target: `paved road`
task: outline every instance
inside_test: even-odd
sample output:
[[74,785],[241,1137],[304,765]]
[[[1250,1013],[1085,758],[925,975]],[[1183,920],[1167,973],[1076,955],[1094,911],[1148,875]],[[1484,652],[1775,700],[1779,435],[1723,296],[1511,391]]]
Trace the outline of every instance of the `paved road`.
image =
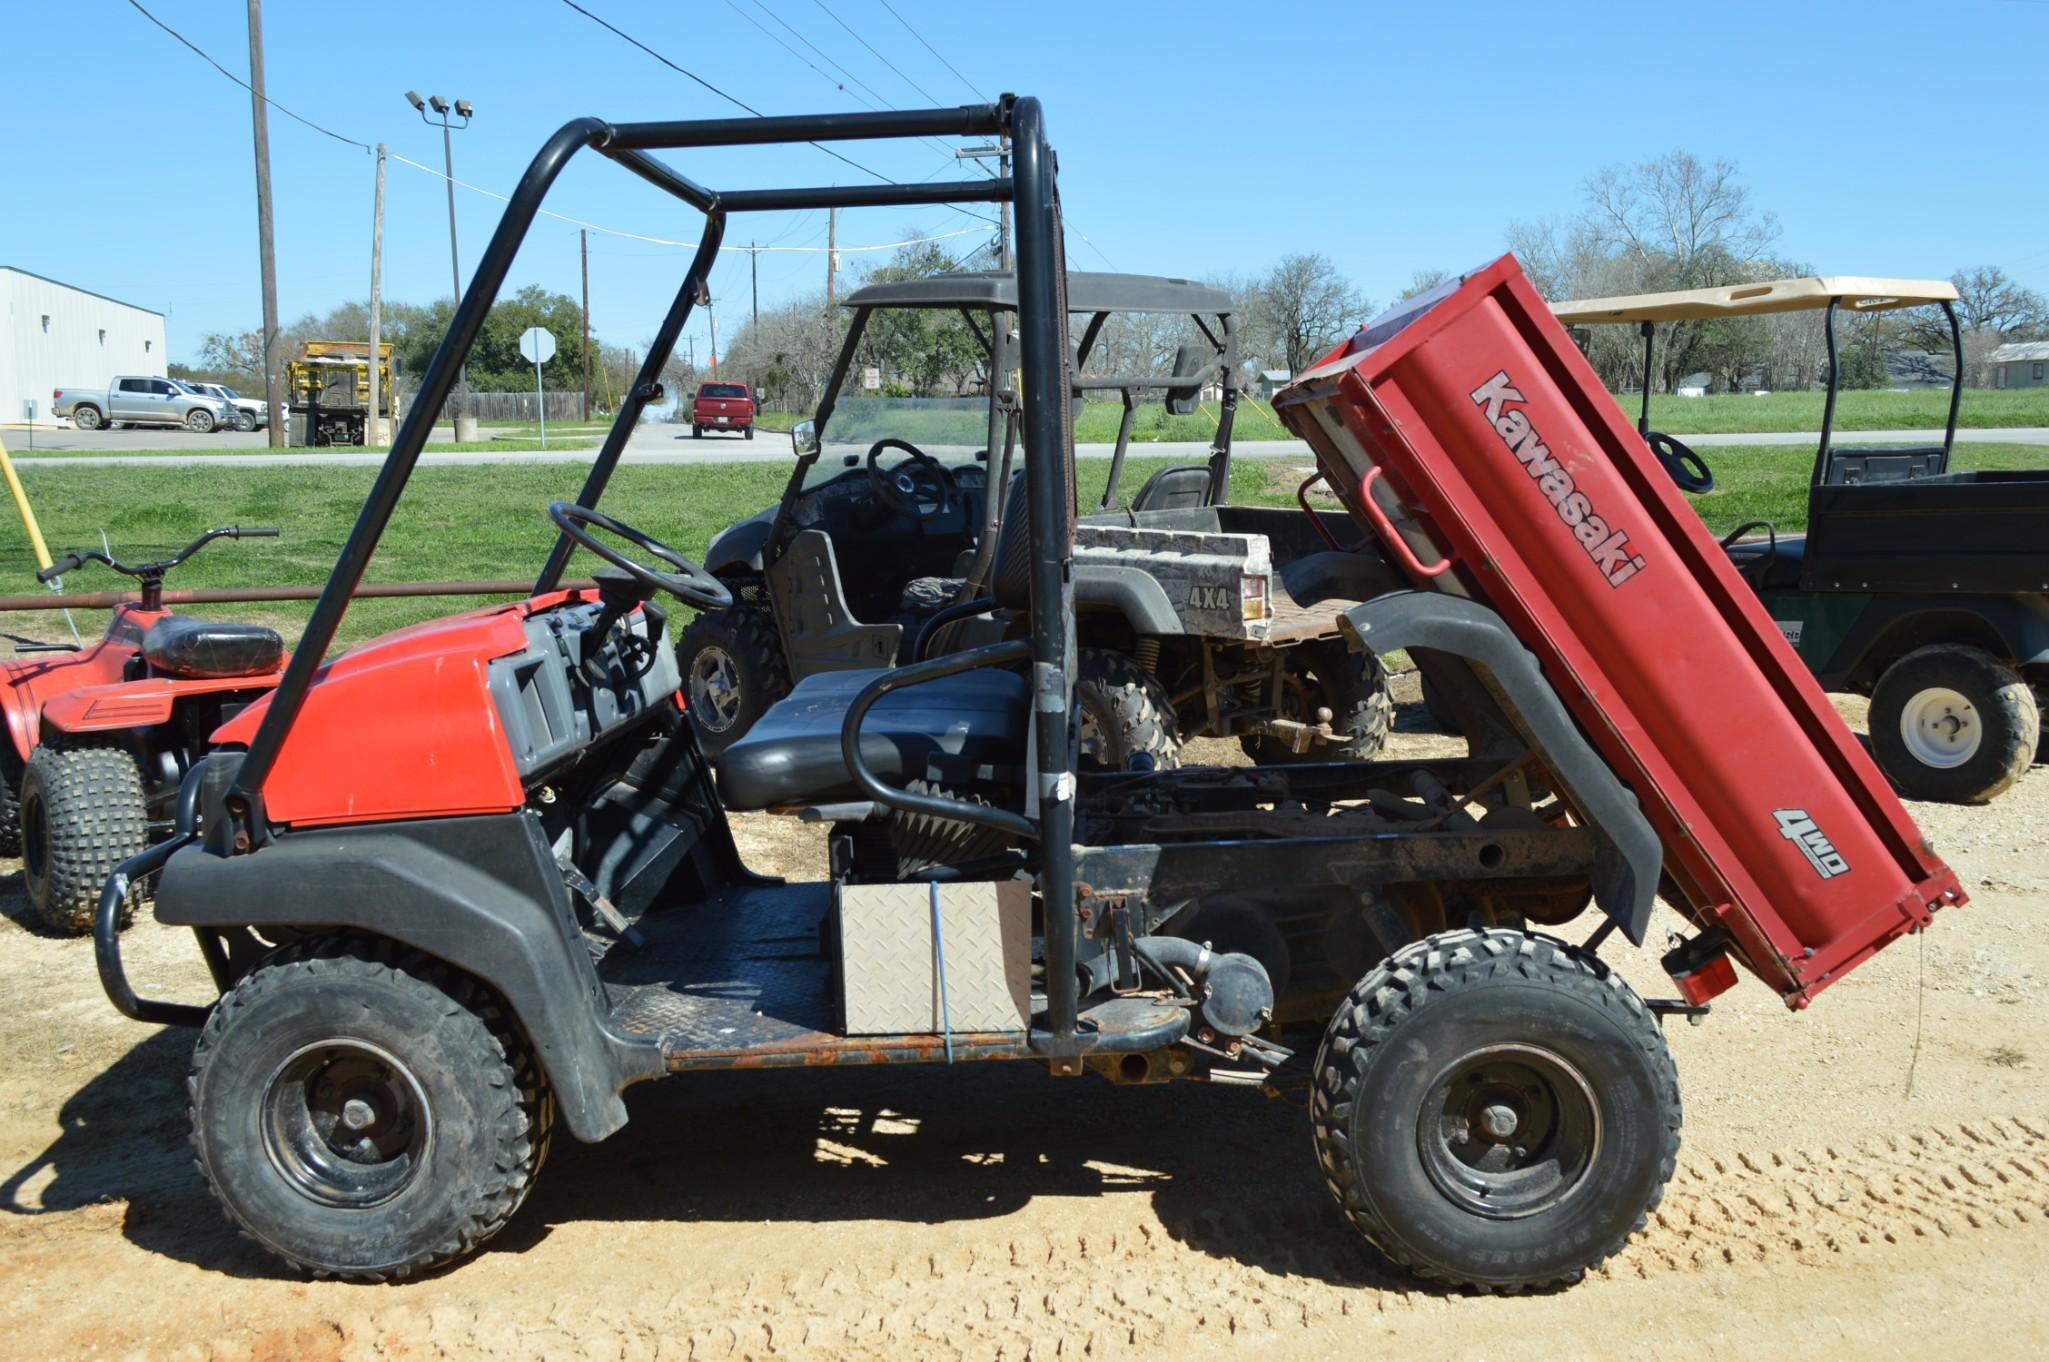
[[[143,431],[97,432],[38,432],[38,449],[59,447],[44,438],[61,435],[66,450],[107,449],[106,455],[75,454],[44,459],[31,456],[21,429],[8,429],[3,435],[17,463],[39,467],[332,465],[372,467],[382,463],[382,453],[332,449],[286,453],[176,455],[179,433]],[[697,440],[669,425],[644,424],[634,431],[624,461],[643,464],[732,463],[783,463],[791,457],[785,436],[765,431],[753,442],[730,437]],[[542,451],[488,451],[426,454],[421,460],[425,466],[464,466],[503,463],[586,463],[594,446],[586,444]],[[1788,432],[1685,436],[1695,446],[1813,445],[1814,433]],[[1964,429],[1957,432],[1958,443],[2015,443],[2049,445],[2049,427]],[[1236,446],[1237,457],[1309,460],[1309,448],[1299,441],[1246,441]],[[1129,457],[1201,460],[1209,451],[1205,442],[1160,442],[1133,445]],[[1939,443],[1941,431],[1845,431],[1840,440],[1860,444]],[[211,447],[265,449],[262,433],[203,436]],[[1114,446],[1106,443],[1077,446],[1081,458],[1107,458]],[[164,454],[140,454],[140,449],[164,449]]]

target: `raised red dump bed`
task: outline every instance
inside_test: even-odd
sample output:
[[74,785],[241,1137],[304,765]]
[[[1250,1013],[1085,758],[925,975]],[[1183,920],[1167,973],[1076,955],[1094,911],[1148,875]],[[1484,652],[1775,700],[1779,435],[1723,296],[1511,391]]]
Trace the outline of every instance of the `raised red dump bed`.
[[1314,448],[1326,477],[1358,520],[1377,530],[1417,585],[1467,595],[1498,612],[1618,776],[1634,792],[1665,847],[1665,864],[1705,928],[1722,927],[1752,970],[1797,1008],[1887,942],[1926,924],[1935,908],[1965,901],[1953,872],[1937,857],[1841,718],[1515,262],[1507,255],[1472,277],[1364,329],[1276,397],[1280,417]]

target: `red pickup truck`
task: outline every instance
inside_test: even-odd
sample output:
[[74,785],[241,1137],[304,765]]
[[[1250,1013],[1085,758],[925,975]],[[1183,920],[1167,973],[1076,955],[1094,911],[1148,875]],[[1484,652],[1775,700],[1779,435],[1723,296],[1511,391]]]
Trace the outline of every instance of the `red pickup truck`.
[[691,417],[693,438],[702,438],[707,430],[739,430],[746,439],[752,439],[756,404],[748,384],[733,382],[708,382],[700,386],[692,402]]

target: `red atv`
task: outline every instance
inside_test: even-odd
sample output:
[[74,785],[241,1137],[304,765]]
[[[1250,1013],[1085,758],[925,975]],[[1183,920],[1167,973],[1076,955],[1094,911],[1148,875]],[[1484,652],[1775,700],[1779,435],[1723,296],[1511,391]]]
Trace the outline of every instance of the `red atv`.
[[281,635],[263,626],[208,622],[172,613],[162,606],[165,574],[217,538],[277,537],[277,529],[228,527],[210,530],[167,559],[136,565],[121,564],[103,552],[71,553],[37,575],[46,582],[93,561],[140,581],[140,601],[116,606],[103,637],[93,645],[25,644],[22,652],[65,656],[17,658],[0,664],[0,706],[10,742],[0,743],[0,850],[22,856],[28,897],[51,931],[79,935],[89,930],[101,886],[115,865],[168,833],[179,782],[216,727],[274,686],[285,656]]

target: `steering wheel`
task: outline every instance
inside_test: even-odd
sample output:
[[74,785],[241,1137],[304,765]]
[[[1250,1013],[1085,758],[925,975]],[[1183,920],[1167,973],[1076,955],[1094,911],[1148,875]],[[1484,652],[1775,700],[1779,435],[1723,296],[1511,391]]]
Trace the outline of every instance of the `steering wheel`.
[[[868,453],[866,467],[868,485],[875,498],[891,510],[916,521],[931,520],[948,510],[958,489],[951,473],[930,456],[908,442],[887,437],[874,443]],[[891,448],[903,450],[907,457],[885,473],[876,462],[883,451]]]
[[[706,610],[721,610],[733,604],[732,593],[720,579],[645,533],[591,509],[570,503],[554,502],[548,508],[549,517],[573,542],[651,587],[666,592],[685,603]],[[627,541],[675,569],[674,573],[644,566],[617,549],[596,539],[590,532],[594,527]]]
[[1699,454],[1675,437],[1654,431],[1646,433],[1644,437],[1651,451],[1682,491],[1697,494],[1710,492],[1715,485],[1714,474]]

